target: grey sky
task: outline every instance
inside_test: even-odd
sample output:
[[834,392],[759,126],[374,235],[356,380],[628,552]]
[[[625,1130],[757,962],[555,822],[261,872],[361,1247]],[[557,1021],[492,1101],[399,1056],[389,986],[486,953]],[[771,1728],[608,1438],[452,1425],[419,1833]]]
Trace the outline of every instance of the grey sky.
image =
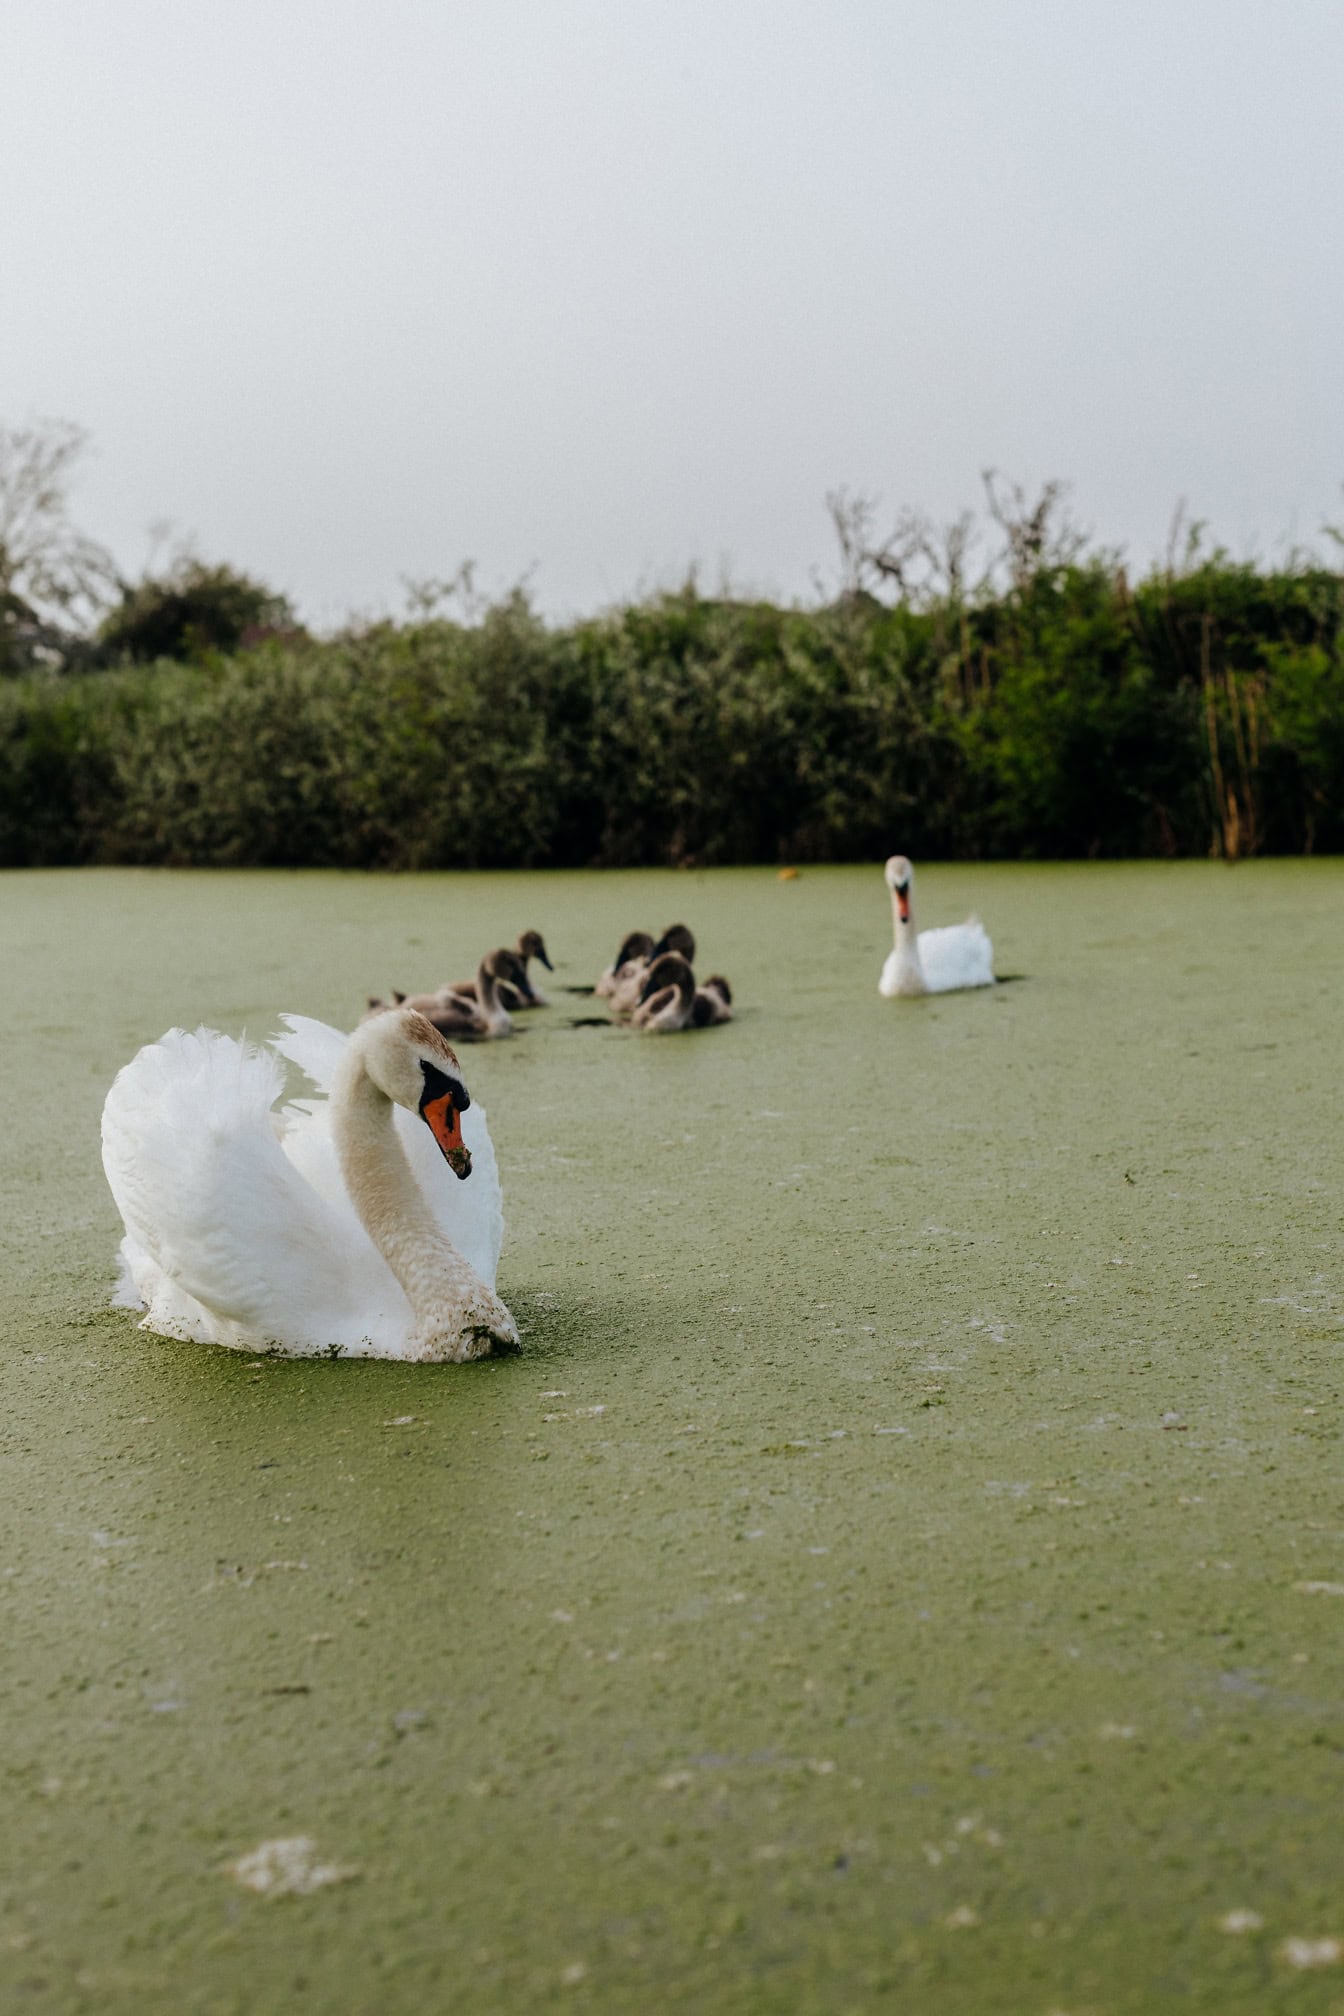
[[949,517],[979,496],[979,469],[1070,479],[1083,521],[1146,560],[1182,496],[1233,549],[1266,548],[1344,515],[1343,0],[470,0],[7,0],[0,21],[0,417],[78,419],[95,437],[74,515],[136,569],[156,520],[289,591],[312,621],[401,606],[400,576],[448,573],[473,556],[489,589],[527,571],[548,611],[577,612],[677,578],[697,559],[707,579],[798,597],[834,558],[824,493],[842,483]]

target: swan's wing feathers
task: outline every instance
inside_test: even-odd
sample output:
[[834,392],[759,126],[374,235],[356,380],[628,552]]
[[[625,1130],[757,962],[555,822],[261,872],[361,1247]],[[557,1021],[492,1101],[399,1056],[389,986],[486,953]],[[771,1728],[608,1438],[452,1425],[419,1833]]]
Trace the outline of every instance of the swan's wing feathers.
[[341,1056],[349,1039],[346,1034],[312,1018],[286,1013],[279,1016],[286,1032],[274,1034],[269,1040],[271,1048],[297,1066],[319,1090],[329,1094]]
[[975,918],[963,924],[920,931],[918,942],[920,959],[930,991],[939,992],[992,984],[994,980],[992,944],[982,924]]
[[128,1227],[140,1244],[151,1250],[159,1200],[196,1160],[202,1131],[217,1131],[227,1114],[235,1126],[263,1127],[284,1080],[276,1059],[202,1028],[193,1035],[175,1027],[156,1043],[145,1045],[117,1075],[107,1095],[102,1116],[102,1144],[105,1173]]
[[108,1096],[103,1117],[104,1167],[131,1239],[180,1290],[221,1320],[264,1332],[302,1336],[326,1329],[348,1295],[341,1250],[328,1209],[292,1167],[277,1139],[271,1110],[284,1085],[276,1057],[203,1028],[190,1036],[179,1030],[143,1050],[119,1073]]

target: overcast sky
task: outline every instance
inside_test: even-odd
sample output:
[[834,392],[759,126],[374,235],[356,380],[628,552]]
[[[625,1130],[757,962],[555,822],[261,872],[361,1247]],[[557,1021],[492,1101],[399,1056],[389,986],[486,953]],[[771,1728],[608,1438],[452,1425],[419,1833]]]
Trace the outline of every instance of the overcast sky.
[[548,612],[575,614],[678,579],[697,561],[706,581],[799,598],[835,563],[825,493],[842,484],[947,517],[978,498],[980,469],[1071,480],[1080,518],[1141,561],[1161,549],[1178,498],[1234,549],[1272,551],[1344,514],[1344,0],[378,0],[5,0],[0,24],[0,420],[67,417],[89,428],[95,445],[74,494],[75,518],[138,571],[155,522],[286,590],[314,623],[401,607],[401,577],[446,574],[473,557],[488,589],[525,574]]

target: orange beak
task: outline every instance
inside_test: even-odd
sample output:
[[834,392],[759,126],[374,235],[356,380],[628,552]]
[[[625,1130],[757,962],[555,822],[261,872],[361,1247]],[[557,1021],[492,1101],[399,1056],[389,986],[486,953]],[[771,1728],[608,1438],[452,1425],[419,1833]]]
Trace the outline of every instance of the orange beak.
[[910,906],[908,888],[898,888],[895,892],[899,916],[901,923],[908,923],[910,916]]
[[461,1116],[450,1095],[446,1094],[425,1104],[421,1111],[424,1119],[449,1164],[460,1179],[465,1179],[471,1169],[471,1156],[463,1141],[461,1126]]

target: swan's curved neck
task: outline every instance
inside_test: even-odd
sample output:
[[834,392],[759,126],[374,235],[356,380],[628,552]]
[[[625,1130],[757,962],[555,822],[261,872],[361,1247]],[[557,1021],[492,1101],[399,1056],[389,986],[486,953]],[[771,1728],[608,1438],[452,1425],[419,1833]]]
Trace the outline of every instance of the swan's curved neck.
[[477,975],[477,1005],[490,1030],[498,1032],[511,1026],[508,1013],[500,999],[498,978],[485,961],[481,961]]
[[333,1137],[346,1190],[366,1231],[405,1293],[418,1329],[433,1327],[447,1298],[476,1284],[475,1271],[436,1225],[396,1134],[392,1102],[370,1077],[361,1057],[347,1049],[333,1081],[330,1100]]
[[519,956],[522,962],[524,984],[526,996],[537,1006],[546,1005],[547,998],[538,984],[533,980],[530,970],[530,958],[534,955],[522,953],[520,946]]
[[899,969],[922,977],[912,891],[908,892],[906,917],[902,917],[897,892],[892,888],[891,895],[895,952]]
[[655,1025],[680,1029],[693,1011],[695,996],[694,978],[687,972],[681,972],[671,984],[675,989],[675,998],[666,1004],[653,1018]]

